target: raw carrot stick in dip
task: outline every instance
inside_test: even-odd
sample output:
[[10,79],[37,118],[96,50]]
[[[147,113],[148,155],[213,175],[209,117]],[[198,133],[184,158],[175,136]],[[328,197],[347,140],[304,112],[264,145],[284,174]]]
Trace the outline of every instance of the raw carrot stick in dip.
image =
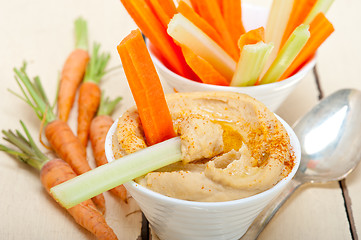
[[[16,76],[15,77],[24,95],[23,99],[33,108],[39,119],[41,119],[44,126],[45,135],[52,148],[58,156],[69,164],[75,172],[79,175],[91,170],[91,168],[87,160],[85,148],[74,134],[68,124],[64,121],[56,118],[50,105],[39,78],[34,78],[34,82],[31,81],[26,72],[26,64],[19,70],[15,68],[14,71]],[[93,200],[99,210],[103,213],[105,212],[105,200],[102,194],[93,198]]]
[[220,46],[224,49],[226,47],[222,46],[224,43],[220,34],[204,19],[194,11],[195,10],[182,0],[181,0],[176,10],[189,20],[196,26],[200,29],[212,39]]
[[242,16],[241,0],[221,0],[222,8],[222,13],[225,23],[230,34],[235,44],[237,44],[239,38],[244,32],[245,34],[245,29],[243,25]]
[[296,72],[306,62],[314,55],[319,47],[333,32],[334,28],[332,24],[325,16],[321,11],[314,19],[311,23],[309,28],[310,34],[310,38],[304,47],[282,76],[281,79],[287,78]]
[[193,74],[191,70],[185,62],[185,61],[180,48],[176,45],[171,37],[167,33],[165,28],[154,14],[150,8],[144,0],[121,0],[122,4],[135,22],[145,35],[150,41],[159,51],[162,55],[162,59],[165,65],[178,74],[185,77],[191,78]]
[[85,20],[79,17],[75,22],[75,38],[76,42],[75,46],[75,50],[72,51],[68,57],[65,62],[62,70],[59,88],[58,99],[57,103],[58,105],[58,113],[59,119],[66,122],[68,118],[75,99],[77,89],[83,79],[87,64],[89,60],[88,47],[88,36],[87,24]]
[[280,47],[282,48],[282,47],[295,28],[304,22],[305,19],[317,1],[318,0],[294,0],[292,10],[287,24],[284,32]]
[[[110,128],[114,122],[110,115],[113,111],[118,102],[121,100],[121,96],[111,101],[107,98],[102,95],[102,99],[96,117],[92,120],[90,128],[90,140],[93,152],[96,165],[99,166],[106,164],[108,161],[105,154],[105,142],[106,136]],[[123,185],[120,185],[110,190],[111,193],[118,197],[125,202],[127,202],[127,191]]]
[[200,16],[202,17],[211,25],[213,26],[222,37],[224,44],[221,45],[225,47],[225,50],[233,59],[237,61],[239,57],[239,52],[238,50],[235,42],[233,42],[230,32],[229,32],[225,22],[222,15],[221,11],[217,2],[217,0],[208,0],[206,1],[197,1],[197,9],[198,7]]
[[176,136],[171,117],[165,98],[161,83],[139,29],[132,31],[127,37],[122,40],[117,49],[122,62],[127,79],[133,96],[136,103],[143,128],[148,145],[152,145]]
[[89,131],[91,122],[96,113],[99,106],[100,101],[101,97],[101,92],[100,88],[98,84],[105,73],[105,69],[110,58],[110,53],[105,53],[99,54],[100,44],[94,44],[92,55],[89,63],[87,67],[83,82],[80,87],[79,91],[78,104],[77,133],[78,138],[84,147],[86,147],[88,142]]
[[217,70],[213,68],[213,66],[204,59],[194,53],[192,50],[185,46],[182,46],[183,55],[184,55],[187,63],[198,76],[204,84],[205,83],[215,85],[229,86],[229,83]]
[[[5,152],[13,156],[17,159],[27,164],[40,171],[40,178],[42,184],[49,194],[50,188],[67,181],[77,176],[77,175],[73,170],[68,163],[59,158],[51,159],[51,160],[44,154],[41,151],[36,145],[25,125],[21,121],[21,124],[25,133],[25,136],[19,131],[14,132],[10,130],[6,131],[3,130],[4,139],[17,148],[18,149],[13,149],[1,144],[0,145],[0,150]],[[106,221],[102,213],[97,210],[94,204],[91,200],[86,200],[71,208],[67,209],[68,213],[74,218],[75,222],[83,227],[93,234],[99,239],[117,239],[117,237],[113,231],[106,222]]]

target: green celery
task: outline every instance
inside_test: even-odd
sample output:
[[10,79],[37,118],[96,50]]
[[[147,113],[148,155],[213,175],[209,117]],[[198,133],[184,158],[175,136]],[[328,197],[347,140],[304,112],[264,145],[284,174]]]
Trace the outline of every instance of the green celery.
[[51,188],[50,192],[55,199],[65,208],[70,208],[76,205],[101,193],[109,190],[124,183],[141,176],[147,173],[176,162],[181,160],[181,141],[179,137],[175,137],[125,156],[109,163],[105,164],[65,182]]
[[262,78],[259,84],[265,84],[274,82],[278,81],[284,72],[293,61],[309,39],[310,35],[309,29],[309,25],[302,24],[296,28],[286,42],[276,58],[270,67]]
[[246,45],[242,48],[240,59],[237,65],[237,68],[231,82],[231,86],[251,86],[255,84],[259,77],[273,48],[273,44],[269,43],[267,44],[261,41],[256,44],[252,44]]
[[265,29],[265,43],[273,43],[274,47],[266,63],[263,73],[268,69],[277,56],[278,52],[279,52],[282,40],[283,34],[286,28],[292,9],[294,0],[273,0],[270,11],[268,17]]
[[167,31],[170,36],[179,43],[188,47],[195,53],[206,60],[208,62],[218,71],[225,77],[230,80],[232,77],[236,68],[236,62],[215,42],[209,37],[200,29],[185,17],[179,13],[175,14],[168,25]]
[[319,12],[323,12],[325,15],[326,13],[332,4],[333,4],[334,0],[318,0],[311,10],[307,17],[306,18],[304,22],[304,24],[310,24],[315,17]]

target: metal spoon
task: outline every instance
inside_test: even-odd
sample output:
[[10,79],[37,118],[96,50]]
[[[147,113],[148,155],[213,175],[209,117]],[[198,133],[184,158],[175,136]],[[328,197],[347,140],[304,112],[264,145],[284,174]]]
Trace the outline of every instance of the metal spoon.
[[300,141],[302,152],[301,163],[298,171],[293,179],[283,192],[266,207],[254,221],[246,233],[241,239],[256,239],[275,214],[284,203],[302,184],[309,183],[323,183],[342,180],[357,166],[361,159],[361,140],[360,136],[361,128],[360,120],[361,114],[361,92],[354,89],[342,89],[325,98],[295,124],[293,128]]

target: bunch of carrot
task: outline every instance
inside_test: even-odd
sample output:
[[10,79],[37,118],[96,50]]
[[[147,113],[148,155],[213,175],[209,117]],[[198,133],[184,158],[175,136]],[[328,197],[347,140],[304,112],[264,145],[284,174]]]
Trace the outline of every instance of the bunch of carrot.
[[[43,185],[48,191],[54,186],[91,170],[87,156],[86,147],[90,136],[91,144],[95,161],[97,166],[103,165],[106,161],[104,147],[105,136],[112,123],[111,114],[121,98],[110,100],[101,93],[99,82],[104,75],[110,55],[103,53],[99,53],[100,45],[95,43],[92,53],[88,54],[87,22],[80,18],[75,21],[76,47],[69,55],[63,67],[57,99],[57,115],[54,110],[55,106],[51,105],[45,92],[39,77],[31,79],[26,72],[26,63],[20,68],[14,68],[15,78],[21,90],[22,95],[14,93],[27,103],[34,111],[41,121],[39,133],[40,142],[46,146],[41,139],[43,129],[50,147],[60,159],[50,160],[36,147],[35,143],[28,133],[26,127],[22,124],[27,136],[27,141],[17,130],[17,135],[10,132],[3,132],[9,142],[18,147],[22,152],[11,151],[2,145],[2,150],[14,155],[40,170]],[[105,207],[105,199],[102,193],[87,201],[82,203],[73,208],[68,210],[77,222],[101,239],[116,239],[115,235],[104,219]],[[78,127],[77,134],[74,134],[67,121],[78,92]],[[126,190],[122,185],[111,191],[123,200],[127,202]]]
[[182,76],[194,80],[209,84],[221,85],[244,86],[263,84],[280,81],[294,74],[314,56],[319,46],[330,36],[334,29],[325,15],[334,0],[273,0],[268,19],[262,33],[257,35],[251,32],[255,29],[246,29],[243,24],[242,17],[242,5],[240,0],[207,0],[203,1],[189,0],[179,0],[177,5],[171,0],[121,0],[123,5],[138,26],[149,40],[151,52],[165,64],[169,69]]

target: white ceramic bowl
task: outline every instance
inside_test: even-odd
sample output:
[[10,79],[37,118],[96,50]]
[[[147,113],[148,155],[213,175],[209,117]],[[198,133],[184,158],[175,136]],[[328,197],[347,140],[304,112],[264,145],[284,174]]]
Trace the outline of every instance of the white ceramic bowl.
[[[163,240],[224,240],[239,239],[247,230],[253,221],[269,202],[275,198],[284,188],[288,184],[295,174],[299,166],[301,155],[300,145],[297,137],[289,125],[279,118],[289,134],[295,154],[295,165],[289,175],[270,189],[253,196],[237,200],[222,202],[198,202],[182,200],[168,197],[148,189],[133,181],[123,184],[135,200],[148,220],[152,228],[159,238]],[[117,122],[115,122],[108,133],[105,144],[105,150],[108,161],[114,161],[112,149],[112,137],[116,128]]]
[[[272,111],[276,111],[277,109],[282,103],[292,92],[301,81],[314,66],[316,62],[316,58],[312,59],[306,64],[294,75],[282,81],[269,84],[245,87],[239,87],[219,86],[197,82],[183,77],[169,70],[152,52],[150,46],[150,54],[160,77],[173,89],[178,92],[210,91],[233,91],[247,94],[262,102]],[[243,19],[246,30],[249,30],[257,28],[261,26],[265,26],[268,14],[267,9],[257,6],[247,4],[243,4]]]

